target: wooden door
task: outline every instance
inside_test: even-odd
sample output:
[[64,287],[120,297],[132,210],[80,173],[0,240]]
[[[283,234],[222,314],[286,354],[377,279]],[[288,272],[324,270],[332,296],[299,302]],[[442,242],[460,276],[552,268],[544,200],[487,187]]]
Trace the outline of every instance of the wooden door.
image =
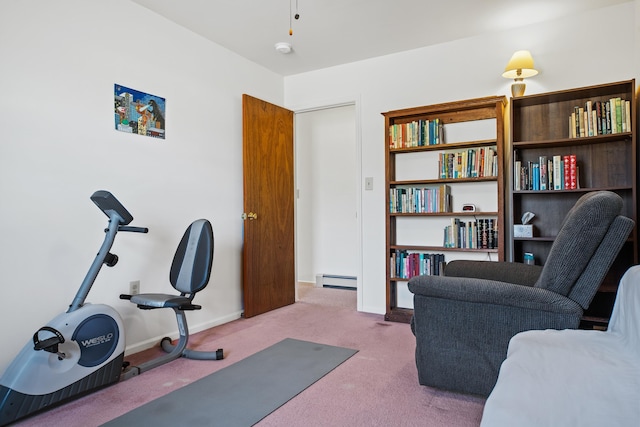
[[247,216],[244,222],[243,275],[244,317],[251,317],[295,302],[294,198],[293,112],[245,94],[243,98],[243,164],[244,186],[244,211]]

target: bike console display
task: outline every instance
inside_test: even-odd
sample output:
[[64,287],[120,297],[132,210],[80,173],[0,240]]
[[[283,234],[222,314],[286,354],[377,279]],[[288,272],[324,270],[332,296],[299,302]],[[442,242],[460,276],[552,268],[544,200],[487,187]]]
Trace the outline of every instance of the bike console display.
[[109,191],[100,190],[93,193],[91,200],[104,212],[107,217],[111,218],[111,213],[114,212],[123,220],[119,224],[124,225],[129,224],[133,219],[133,217],[127,210]]

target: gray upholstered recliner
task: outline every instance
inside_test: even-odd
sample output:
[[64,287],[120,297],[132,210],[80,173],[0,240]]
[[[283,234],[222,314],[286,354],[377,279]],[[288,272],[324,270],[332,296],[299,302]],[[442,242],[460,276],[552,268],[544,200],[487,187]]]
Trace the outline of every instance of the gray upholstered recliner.
[[532,266],[519,263],[478,261],[453,261],[445,267],[445,276],[416,276],[409,281],[409,289],[414,295],[414,311],[411,326],[416,339],[416,360],[420,384],[460,392],[486,396],[490,393],[496,382],[500,365],[505,359],[509,340],[519,332],[536,329],[574,329],[578,327],[584,310],[588,307],[601,283],[634,226],[634,221],[620,214],[623,204],[621,197],[613,192],[598,191],[584,194],[567,214],[552,246],[544,266]]

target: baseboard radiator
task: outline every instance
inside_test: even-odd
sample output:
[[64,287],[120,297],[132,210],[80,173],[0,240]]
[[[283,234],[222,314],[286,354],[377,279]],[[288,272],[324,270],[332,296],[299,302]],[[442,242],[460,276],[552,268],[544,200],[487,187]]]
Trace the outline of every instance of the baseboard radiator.
[[318,287],[342,288],[353,289],[357,289],[357,278],[354,276],[334,275],[328,274],[317,274],[316,277],[316,282],[315,286]]

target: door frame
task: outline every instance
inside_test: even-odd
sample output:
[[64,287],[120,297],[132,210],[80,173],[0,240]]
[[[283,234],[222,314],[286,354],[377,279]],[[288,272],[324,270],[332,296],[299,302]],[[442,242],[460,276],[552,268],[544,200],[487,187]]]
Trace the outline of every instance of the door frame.
[[[356,258],[357,282],[356,286],[357,298],[357,311],[363,311],[363,285],[362,280],[363,276],[362,241],[362,190],[363,186],[362,167],[362,148],[361,125],[361,104],[360,95],[323,103],[315,103],[307,106],[287,107],[294,112],[294,159],[296,158],[297,148],[296,114],[305,113],[348,106],[354,106],[355,126],[356,171],[354,179],[356,180],[356,199],[355,203],[356,215]],[[298,239],[297,220],[294,226],[295,239],[294,246],[297,255]],[[297,164],[294,160],[294,187],[297,188]],[[298,266],[296,256],[295,274],[297,284],[298,279]],[[294,207],[294,218],[297,218],[297,197]],[[298,298],[296,289],[296,300]]]

